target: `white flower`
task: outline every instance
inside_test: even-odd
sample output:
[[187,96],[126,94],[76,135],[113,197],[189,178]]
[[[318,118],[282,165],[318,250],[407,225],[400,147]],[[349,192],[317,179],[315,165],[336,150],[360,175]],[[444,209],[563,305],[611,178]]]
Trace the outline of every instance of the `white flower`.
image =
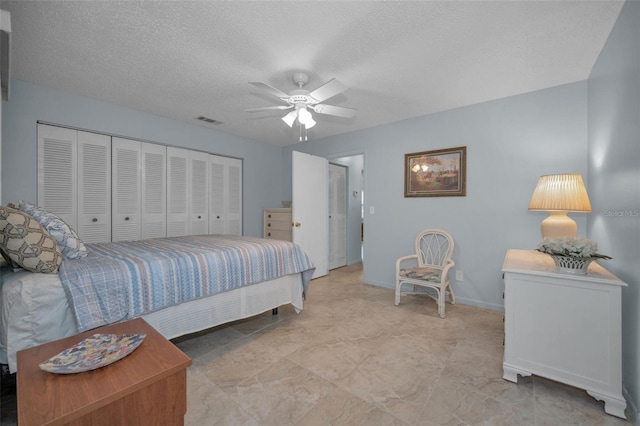
[[562,237],[552,238],[546,237],[538,243],[538,251],[550,254],[564,256],[583,258],[591,258],[593,257],[607,259],[611,259],[609,256],[597,254],[597,243],[591,240],[579,237]]

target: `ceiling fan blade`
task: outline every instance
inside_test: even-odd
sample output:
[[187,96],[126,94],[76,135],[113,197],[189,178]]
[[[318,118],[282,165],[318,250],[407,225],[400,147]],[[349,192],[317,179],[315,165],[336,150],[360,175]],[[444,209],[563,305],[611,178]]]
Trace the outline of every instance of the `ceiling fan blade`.
[[335,79],[331,79],[326,83],[310,93],[309,96],[313,98],[316,102],[321,102],[347,90],[347,87]]
[[351,118],[355,116],[357,110],[355,109],[335,106],[323,104],[318,104],[312,107],[314,111],[318,113],[342,117],[347,118]]
[[256,108],[244,110],[246,112],[253,112],[269,110],[284,110],[293,108],[293,105],[283,106],[285,105],[281,106],[275,106]]
[[248,83],[252,85],[266,93],[270,95],[280,99],[283,98],[287,98],[290,96],[289,95],[265,83],[259,82],[250,82]]

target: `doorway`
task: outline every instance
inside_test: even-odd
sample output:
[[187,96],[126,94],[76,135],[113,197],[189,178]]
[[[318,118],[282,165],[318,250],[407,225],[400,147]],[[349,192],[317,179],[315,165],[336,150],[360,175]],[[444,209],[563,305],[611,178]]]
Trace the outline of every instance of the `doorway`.
[[[363,210],[364,200],[363,196],[364,188],[364,154],[355,154],[330,159],[330,174],[333,165],[333,171],[344,171],[346,178],[343,183],[339,180],[333,181],[329,177],[329,204],[334,197],[339,197],[344,204],[345,212],[345,225],[340,229],[339,225],[334,228],[334,237],[330,233],[329,252],[340,251],[333,248],[340,247],[340,241],[345,241],[346,247],[346,263],[342,262],[341,266],[357,264],[363,261],[363,229],[364,223]],[[337,241],[332,247],[332,238]],[[330,218],[330,227],[332,221],[335,217]],[[338,191],[345,195],[337,195]],[[330,208],[330,216],[334,215]],[[335,185],[340,185],[339,191]],[[338,199],[335,206],[339,206]],[[331,262],[329,269],[333,269]],[[335,194],[331,195],[333,190]]]
[[347,265],[347,232],[346,228],[347,222],[347,166],[330,163],[328,175],[329,177],[329,248],[329,270],[335,269]]

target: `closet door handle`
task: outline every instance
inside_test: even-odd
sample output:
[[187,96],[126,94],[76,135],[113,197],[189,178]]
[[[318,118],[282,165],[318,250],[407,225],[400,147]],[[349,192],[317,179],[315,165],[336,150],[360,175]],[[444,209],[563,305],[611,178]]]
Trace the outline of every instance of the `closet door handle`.
[[129,217],[125,217],[125,221],[129,221],[131,219]]
[[98,219],[97,218],[93,218],[92,221],[92,222],[96,223],[94,222],[98,222]]

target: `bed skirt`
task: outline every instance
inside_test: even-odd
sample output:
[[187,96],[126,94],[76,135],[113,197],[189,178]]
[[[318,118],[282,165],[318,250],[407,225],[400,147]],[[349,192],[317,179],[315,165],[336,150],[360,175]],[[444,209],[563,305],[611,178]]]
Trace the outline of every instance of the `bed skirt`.
[[[36,274],[24,271],[10,272],[5,270],[2,275],[0,330],[0,363],[7,364],[11,373],[17,371],[16,358],[17,351],[42,344],[78,333],[76,323],[58,275],[50,274]],[[292,304],[298,313],[303,307],[303,294],[302,276],[298,273],[216,294],[159,310],[142,316],[146,321],[168,339],[188,334],[233,321],[253,316],[286,304]]]

